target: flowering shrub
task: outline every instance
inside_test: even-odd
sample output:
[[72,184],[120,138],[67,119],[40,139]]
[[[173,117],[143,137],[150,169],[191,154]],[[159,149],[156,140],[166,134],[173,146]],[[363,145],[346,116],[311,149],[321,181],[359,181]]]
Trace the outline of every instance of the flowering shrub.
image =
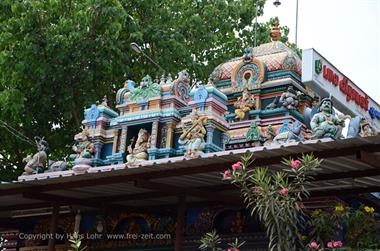
[[311,242],[309,245],[309,250],[318,250],[319,249],[319,245],[315,242]]
[[240,188],[245,202],[250,209],[252,214],[257,214],[259,219],[263,224],[269,238],[269,250],[301,250],[305,248],[302,245],[298,231],[298,226],[303,223],[303,207],[302,200],[309,195],[305,188],[305,184],[309,172],[320,165],[320,161],[311,155],[306,155],[297,160],[290,159],[283,162],[292,172],[291,180],[286,172],[274,172],[270,171],[266,168],[249,168],[253,163],[252,155],[242,156],[242,160],[232,165],[231,170],[226,170],[223,174],[223,179],[228,180],[233,184]]
[[[199,249],[204,250],[218,251],[222,251],[223,249],[218,246],[221,244],[221,240],[219,236],[214,229],[212,232],[206,234],[201,240],[201,244],[199,248]],[[240,244],[237,238],[235,241],[236,242],[230,243],[227,245],[229,246],[227,250],[228,251],[239,251],[239,248],[246,242],[241,242]]]
[[340,219],[341,219],[340,214],[345,210],[343,206],[339,205],[334,208],[328,210],[324,210],[318,209],[313,211],[308,222],[310,229],[309,238],[316,241],[321,244],[322,247],[326,247],[324,246],[333,239],[336,239],[341,228]]
[[337,205],[333,208],[329,208],[324,210],[318,209],[314,211],[311,215],[309,223],[311,231],[309,237],[319,242],[323,246],[330,248],[329,250],[339,250],[339,248],[343,247],[343,243],[339,241],[333,241],[333,239],[337,239],[340,232],[344,229],[344,234],[345,246],[347,246],[355,249],[362,248],[369,248],[378,245],[376,235],[378,234],[376,228],[376,219],[375,221],[376,214],[374,208],[367,206],[362,206],[355,210],[349,207],[346,207],[342,205]]
[[343,247],[343,243],[340,241],[331,241],[327,243],[327,247],[329,248],[333,248],[334,250],[334,248]]
[[375,228],[377,224],[376,217],[377,213],[375,213],[374,208],[363,205],[356,210],[349,209],[344,216],[345,234],[344,238],[347,246],[354,248],[369,248],[376,245],[380,244],[378,237],[379,237],[379,229]]

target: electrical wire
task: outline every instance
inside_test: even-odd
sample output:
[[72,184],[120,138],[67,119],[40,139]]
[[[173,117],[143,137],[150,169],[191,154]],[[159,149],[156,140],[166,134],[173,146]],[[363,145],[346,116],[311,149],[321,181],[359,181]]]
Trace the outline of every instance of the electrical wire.
[[25,142],[30,144],[31,145],[35,146],[35,142],[27,137],[17,130],[9,125],[5,122],[1,120],[0,121],[0,127],[2,127],[4,128],[10,133],[17,138]]

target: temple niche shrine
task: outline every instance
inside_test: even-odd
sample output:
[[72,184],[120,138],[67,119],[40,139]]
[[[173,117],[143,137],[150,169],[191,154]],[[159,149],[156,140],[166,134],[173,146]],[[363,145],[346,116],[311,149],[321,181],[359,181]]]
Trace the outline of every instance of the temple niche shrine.
[[[48,238],[26,238],[39,233],[60,234],[78,232],[86,237],[84,241],[90,250],[196,250],[203,234],[215,228],[225,242],[231,242],[237,237],[246,243],[243,250],[265,250],[267,243],[266,235],[259,223],[245,208],[237,189],[222,180],[221,172],[227,169],[245,153],[254,153],[256,165],[269,167],[274,170],[287,170],[281,160],[291,157],[295,158],[310,152],[324,160],[320,169],[313,174],[314,178],[308,188],[312,196],[304,205],[310,210],[326,206],[329,201],[345,203],[365,203],[380,210],[379,198],[371,192],[380,191],[380,106],[314,49],[303,50],[302,57],[279,40],[281,35],[277,23],[271,33],[272,41],[254,48],[242,48],[242,54],[216,67],[206,83],[191,84],[188,71],[180,69],[174,77],[169,74],[156,79],[148,75],[139,80],[127,80],[120,85],[115,97],[104,97],[101,102],[92,104],[84,111],[82,131],[75,135],[72,154],[64,160],[47,161],[48,143],[42,138],[37,140],[38,149],[35,155],[29,157],[23,174],[14,182],[0,185],[0,227],[9,240],[7,250],[67,250],[68,244],[67,237],[53,240]],[[108,98],[115,99],[116,108],[109,107]],[[107,234],[124,234],[124,238],[110,238]],[[141,235],[146,234],[148,238],[132,238],[133,234]]]

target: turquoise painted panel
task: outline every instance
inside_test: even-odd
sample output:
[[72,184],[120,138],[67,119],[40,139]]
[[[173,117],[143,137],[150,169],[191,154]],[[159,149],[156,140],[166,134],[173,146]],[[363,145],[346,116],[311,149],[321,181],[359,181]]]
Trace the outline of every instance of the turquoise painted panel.
[[112,155],[112,153],[113,143],[106,143],[108,144],[104,144],[102,148],[101,155],[101,159],[105,160],[107,157],[108,156]]

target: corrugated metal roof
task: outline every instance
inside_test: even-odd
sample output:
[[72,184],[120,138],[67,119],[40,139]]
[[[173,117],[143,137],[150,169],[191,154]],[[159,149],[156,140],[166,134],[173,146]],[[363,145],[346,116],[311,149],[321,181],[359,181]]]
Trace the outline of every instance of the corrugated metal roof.
[[[228,168],[231,163],[238,160],[246,153],[253,153],[256,163],[269,163],[268,167],[275,170],[290,171],[281,162],[281,157],[311,152],[327,154],[322,164],[314,173],[315,176],[342,173],[350,171],[368,170],[376,168],[365,163],[356,157],[355,152],[346,152],[356,146],[359,150],[374,146],[376,151],[380,153],[380,136],[339,140],[325,139],[283,144],[275,144],[264,147],[258,147],[205,154],[198,159],[188,159],[181,157],[144,161],[137,166],[118,165],[94,167],[84,174],[80,174],[70,171],[46,173],[20,177],[19,181],[12,183],[0,185],[0,193],[1,197],[0,206],[13,206],[42,202],[40,200],[23,197],[21,193],[40,193],[61,197],[77,199],[83,199],[103,197],[106,201],[107,197],[112,198],[119,205],[127,205],[131,206],[171,204],[176,203],[177,197],[173,196],[139,199],[140,196],[156,190],[135,186],[134,181],[141,179],[172,187],[188,190],[228,185],[221,178],[220,172]],[[315,180],[309,186],[310,191],[333,190],[376,186],[380,186],[380,174],[379,176],[351,178],[343,178]],[[239,194],[238,190],[229,190],[227,194],[235,194],[237,199]],[[205,198],[196,198],[192,201],[208,200]],[[123,201],[124,195],[127,201]]]

